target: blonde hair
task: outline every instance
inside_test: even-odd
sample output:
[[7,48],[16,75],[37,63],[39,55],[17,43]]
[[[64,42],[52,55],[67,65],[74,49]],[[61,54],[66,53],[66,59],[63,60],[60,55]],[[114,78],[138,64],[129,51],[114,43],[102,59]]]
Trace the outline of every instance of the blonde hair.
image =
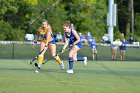
[[48,21],[46,20],[42,20],[42,23],[45,22],[48,24]]

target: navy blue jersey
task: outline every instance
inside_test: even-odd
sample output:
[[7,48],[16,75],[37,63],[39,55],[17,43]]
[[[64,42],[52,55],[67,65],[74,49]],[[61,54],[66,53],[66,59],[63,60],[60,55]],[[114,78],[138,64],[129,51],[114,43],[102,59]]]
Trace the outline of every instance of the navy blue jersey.
[[120,50],[126,50],[126,46],[127,42],[122,42],[122,45],[120,46]]
[[96,47],[96,42],[94,40],[90,42],[91,49],[95,49]]
[[[72,32],[73,30],[71,28],[69,36],[65,31],[65,36],[68,40],[69,38],[69,45],[73,44],[77,39],[76,38]],[[80,43],[79,41],[76,45],[80,48],[82,47],[82,43],[80,39]]]

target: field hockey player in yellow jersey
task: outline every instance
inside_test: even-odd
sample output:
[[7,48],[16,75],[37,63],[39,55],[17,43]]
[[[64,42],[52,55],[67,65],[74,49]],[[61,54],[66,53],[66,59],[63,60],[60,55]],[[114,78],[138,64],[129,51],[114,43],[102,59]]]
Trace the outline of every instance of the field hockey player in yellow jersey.
[[47,49],[49,49],[51,56],[54,57],[54,58],[58,63],[59,64],[61,69],[64,69],[64,65],[62,60],[61,60],[59,56],[56,56],[56,44],[53,36],[51,27],[45,19],[43,22],[42,20],[42,26],[38,29],[37,34],[37,38],[39,38],[40,36],[41,40],[40,46],[40,50],[41,52],[44,48],[44,50],[38,57],[38,62],[35,63],[35,65],[39,70],[41,65],[42,65],[44,57],[44,53],[45,53]]

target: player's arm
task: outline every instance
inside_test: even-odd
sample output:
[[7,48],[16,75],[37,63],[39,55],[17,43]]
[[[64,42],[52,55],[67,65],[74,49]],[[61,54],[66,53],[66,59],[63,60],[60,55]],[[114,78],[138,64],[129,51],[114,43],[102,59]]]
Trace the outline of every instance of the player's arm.
[[48,30],[46,36],[46,46],[48,46],[48,44],[52,39],[51,35],[52,31],[51,27],[49,25]]
[[37,42],[39,35],[39,29],[38,29],[34,37],[34,39],[32,47],[33,49],[34,47],[37,43]]
[[35,41],[37,41],[39,37],[40,33],[39,34],[39,29],[38,29],[35,37]]
[[38,29],[35,36],[34,43],[35,44],[38,40],[40,33],[39,34],[39,29]]
[[74,45],[78,43],[79,41],[80,43],[80,37],[76,31],[74,30],[72,32],[75,37],[76,37],[76,41],[72,44]]
[[69,38],[68,40],[65,36],[65,43],[62,49],[63,50],[65,50],[69,43]]

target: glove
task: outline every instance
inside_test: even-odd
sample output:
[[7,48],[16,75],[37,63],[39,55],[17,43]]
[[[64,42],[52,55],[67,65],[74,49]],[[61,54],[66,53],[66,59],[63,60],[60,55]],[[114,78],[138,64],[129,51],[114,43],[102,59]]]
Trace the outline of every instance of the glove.
[[60,52],[63,53],[64,51],[64,49],[61,49]]
[[34,44],[37,44],[37,42],[38,41],[34,40]]

